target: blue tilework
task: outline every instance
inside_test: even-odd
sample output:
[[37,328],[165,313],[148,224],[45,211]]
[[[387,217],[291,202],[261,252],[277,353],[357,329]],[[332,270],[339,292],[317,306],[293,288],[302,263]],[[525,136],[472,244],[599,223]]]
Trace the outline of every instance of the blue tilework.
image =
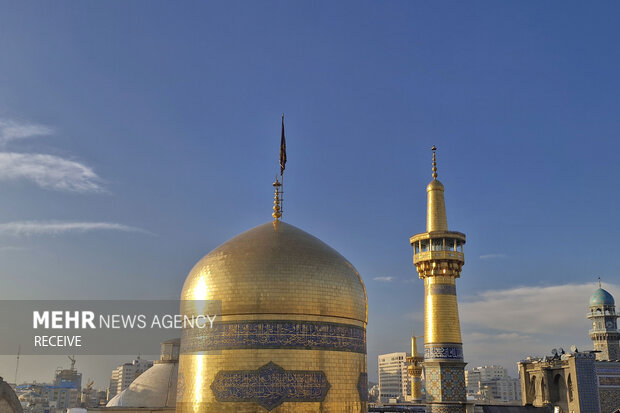
[[453,284],[430,284],[429,287],[428,291],[430,294],[449,295],[456,295],[456,286]]
[[271,361],[257,370],[218,371],[211,386],[217,402],[254,402],[270,411],[284,402],[320,402],[324,400],[330,387],[324,372],[320,371],[308,371],[286,370]]
[[425,345],[424,352],[424,359],[427,360],[436,359],[443,360],[463,360],[463,353],[461,345],[453,344],[449,345],[447,344],[437,345],[433,344]]
[[576,371],[579,395],[579,401],[581,412],[598,413],[599,411],[599,401],[597,385],[597,380],[593,355],[586,353],[576,353],[575,355]]
[[366,354],[366,332],[364,328],[345,324],[305,321],[275,320],[266,321],[242,321],[214,323],[213,328],[201,329],[182,329],[182,352],[186,353],[202,351],[215,351],[241,349],[296,349],[342,351]]

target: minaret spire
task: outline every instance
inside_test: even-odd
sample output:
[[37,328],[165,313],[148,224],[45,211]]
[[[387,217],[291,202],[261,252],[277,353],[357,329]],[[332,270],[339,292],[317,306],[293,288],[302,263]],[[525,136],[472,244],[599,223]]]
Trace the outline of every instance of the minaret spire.
[[432,170],[433,172],[432,176],[435,181],[438,175],[437,173],[436,158],[436,149],[437,149],[435,145],[433,145],[431,149],[433,152],[433,157],[432,162],[433,166]]
[[431,149],[433,153],[432,163],[433,179],[427,187],[427,198],[428,202],[427,207],[427,232],[440,231],[447,231],[448,229],[444,195],[444,186],[437,178],[436,152],[437,148],[434,144]]

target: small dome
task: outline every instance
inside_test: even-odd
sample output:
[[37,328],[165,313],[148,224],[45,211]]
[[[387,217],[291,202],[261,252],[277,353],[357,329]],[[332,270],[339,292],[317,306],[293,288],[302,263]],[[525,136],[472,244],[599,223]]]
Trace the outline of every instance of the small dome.
[[182,294],[184,300],[222,300],[223,316],[245,314],[291,314],[338,317],[367,322],[366,292],[362,281],[354,266],[336,251],[317,238],[287,223],[275,221],[255,227],[224,243],[201,259],[191,271],[185,283]]
[[434,179],[428,184],[427,188],[427,192],[433,190],[439,190],[443,191],[444,190],[444,186],[439,180],[435,179]]
[[594,292],[590,298],[590,306],[614,306],[615,302],[613,297],[610,293],[603,289],[599,288]]
[[154,365],[139,376],[124,390],[115,396],[107,403],[106,407],[156,408],[169,407],[174,407],[176,403],[176,390],[178,370],[178,363],[161,363]]

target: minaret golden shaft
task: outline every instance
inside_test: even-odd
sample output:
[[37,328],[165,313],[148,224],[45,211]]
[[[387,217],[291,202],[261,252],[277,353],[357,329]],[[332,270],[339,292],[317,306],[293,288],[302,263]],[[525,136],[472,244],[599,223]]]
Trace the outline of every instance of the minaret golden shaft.
[[424,365],[426,382],[428,413],[460,413],[465,412],[466,395],[462,346],[455,280],[459,278],[464,261],[463,247],[466,239],[465,234],[448,230],[444,197],[444,185],[437,180],[437,171],[435,153],[437,147],[433,146],[433,179],[427,188],[427,232],[414,235],[410,239],[414,252],[413,262],[425,286],[425,324]]
[[415,334],[412,334],[411,341],[411,356],[407,358],[408,369],[408,373],[411,377],[411,393],[412,401],[416,402],[420,402],[422,398],[422,394],[421,377],[423,369],[423,357],[418,355],[416,338]]

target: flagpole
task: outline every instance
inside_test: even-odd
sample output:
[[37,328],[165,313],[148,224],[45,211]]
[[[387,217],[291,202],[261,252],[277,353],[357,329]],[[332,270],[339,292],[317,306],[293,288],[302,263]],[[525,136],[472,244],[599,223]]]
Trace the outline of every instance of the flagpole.
[[282,113],[282,128],[281,133],[280,156],[280,174],[281,180],[280,178],[281,184],[280,203],[282,214],[283,212],[283,201],[284,187],[283,174],[285,166],[286,160],[286,148],[285,144],[284,121],[284,113]]
[[283,206],[283,202],[284,186],[283,177],[283,173],[281,173],[281,187],[282,189],[280,193],[280,202],[281,208],[282,214],[284,209]]

